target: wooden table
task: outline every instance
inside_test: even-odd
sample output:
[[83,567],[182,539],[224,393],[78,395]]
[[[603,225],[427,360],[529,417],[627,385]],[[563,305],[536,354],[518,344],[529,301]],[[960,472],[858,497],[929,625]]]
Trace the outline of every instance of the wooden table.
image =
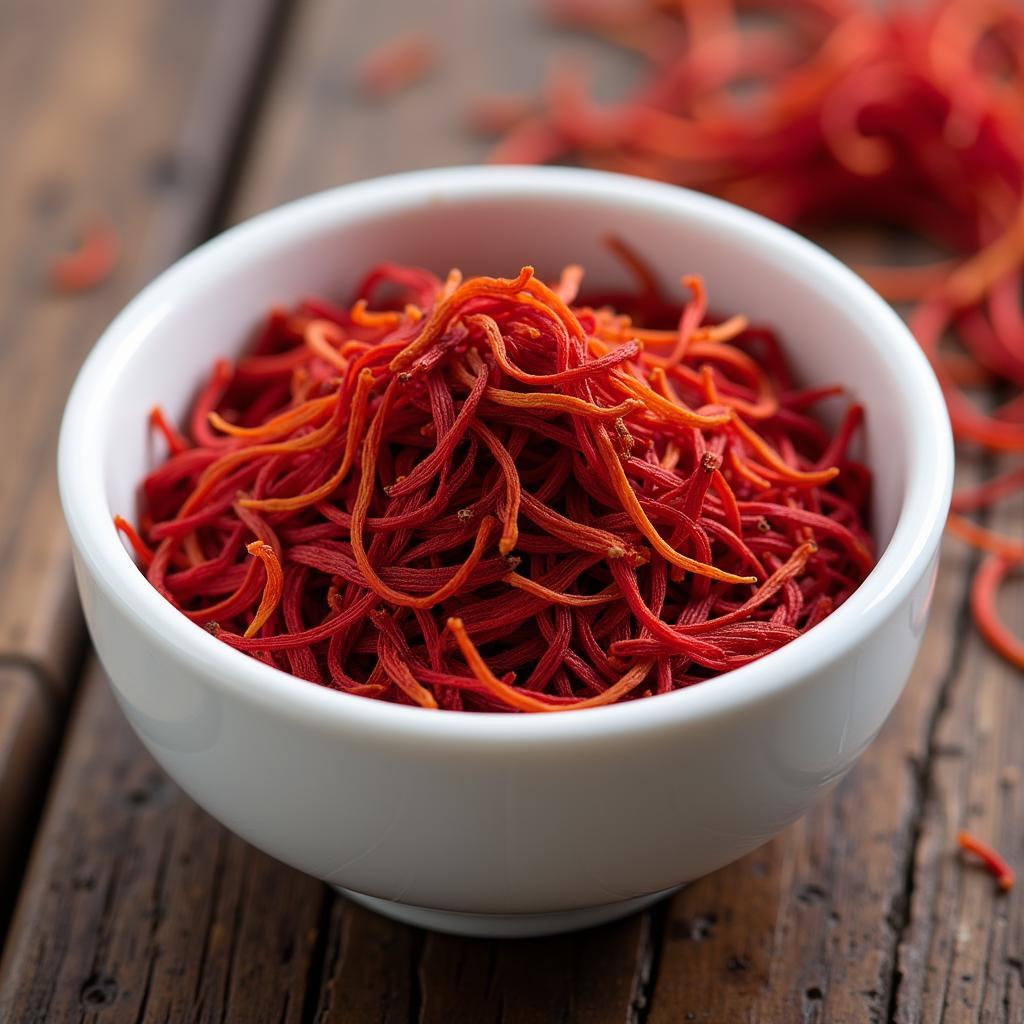
[[[210,233],[258,210],[325,186],[397,169],[480,160],[486,147],[459,123],[465,99],[479,89],[532,88],[553,52],[567,49],[599,56],[605,89],[629,74],[629,60],[541,25],[527,5],[469,0],[423,3],[288,0],[0,0],[0,419],[6,449],[0,483],[0,930],[6,939],[0,978],[1,1021],[604,1021],[1024,1021],[1024,899],[997,896],[990,878],[954,854],[955,830],[971,826],[1019,860],[1024,847],[1019,771],[1024,763],[1024,692],[1019,675],[990,654],[971,626],[966,602],[971,555],[949,543],[924,652],[894,717],[856,771],[806,818],[775,841],[644,914],[585,933],[536,941],[471,942],[401,927],[348,904],[322,885],[270,860],[225,831],[176,790],[138,745],[116,708],[84,642],[52,469],[60,410],[76,367],[108,318],[145,280]],[[410,24],[436,31],[445,61],[431,81],[385,104],[362,101],[352,87],[352,63],[366,47]],[[59,298],[45,288],[45,262],[96,212],[111,217],[122,235],[125,253],[114,278],[94,293]]]

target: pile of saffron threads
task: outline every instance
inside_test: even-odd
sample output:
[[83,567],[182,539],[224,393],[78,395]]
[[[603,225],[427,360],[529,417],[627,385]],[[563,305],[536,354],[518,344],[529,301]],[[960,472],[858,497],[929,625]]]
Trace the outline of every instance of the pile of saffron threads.
[[[943,387],[957,440],[965,448],[1001,454],[1024,453],[1024,8],[1014,0],[931,0],[881,5],[849,0],[550,0],[555,18],[603,35],[647,58],[650,71],[629,99],[606,106],[591,101],[584,77],[561,63],[541,103],[491,104],[474,113],[474,124],[509,129],[491,156],[496,163],[536,163],[565,160],[700,188],[802,230],[865,221],[900,227],[949,254],[931,265],[858,267],[868,281],[894,303],[907,303],[909,324],[932,363]],[[993,648],[1024,669],[1024,645],[998,617],[996,596],[1005,577],[1024,563],[1024,538],[996,535],[963,515],[1024,490],[1024,469],[1015,469],[991,483],[956,496],[950,529],[986,553],[973,587],[973,608],[979,627]]]
[[604,705],[690,686],[775,651],[821,621],[849,596],[873,566],[872,542],[865,524],[871,474],[849,454],[864,413],[852,404],[833,435],[812,414],[840,388],[797,386],[775,334],[738,316],[709,323],[702,279],[685,277],[691,296],[682,308],[668,303],[635,256],[615,242],[643,280],[638,295],[608,293],[577,304],[582,271],[573,265],[550,287],[525,268],[514,278],[435,276],[421,269],[385,264],[372,268],[347,309],[316,298],[270,314],[249,352],[233,364],[220,360],[195,402],[186,431],[180,433],[157,408],[151,418],[171,453],[144,481],[140,530],[117,518],[153,586],[188,617],[239,650],[302,678],[355,694],[431,708],[486,711],[552,711]]

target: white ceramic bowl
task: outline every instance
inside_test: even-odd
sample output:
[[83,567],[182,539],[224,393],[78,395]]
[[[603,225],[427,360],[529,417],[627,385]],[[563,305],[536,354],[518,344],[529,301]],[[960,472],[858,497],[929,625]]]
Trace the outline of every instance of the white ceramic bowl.
[[[92,638],[125,714],[159,764],[205,809],[251,843],[392,917],[440,929],[480,935],[541,934],[614,918],[743,855],[794,821],[851,767],[886,719],[908,676],[924,630],[953,470],[951,434],[942,398],[929,366],[900,320],[859,278],[819,248],[762,218],[705,196],[635,179],[577,170],[478,167],[413,173],[327,191],[259,216],[199,248],[148,286],[109,327],[81,370],[63,421],[59,458],[61,496],[74,544],[78,584]],[[866,455],[875,470],[874,519],[881,559],[848,603],[806,636],[757,662],[700,686],[619,706],[543,716],[433,712],[341,694],[300,681],[231,649],[179,614],[149,586],[111,526],[113,513],[134,513],[137,482],[159,459],[145,421],[154,402],[181,417],[216,356],[235,353],[264,310],[311,292],[342,296],[370,264],[382,259],[511,276],[526,262],[549,276],[571,261],[586,265],[590,279],[609,284],[624,274],[599,241],[609,231],[635,244],[668,282],[687,271],[705,274],[714,309],[742,312],[778,327],[806,382],[841,382],[867,406]]]

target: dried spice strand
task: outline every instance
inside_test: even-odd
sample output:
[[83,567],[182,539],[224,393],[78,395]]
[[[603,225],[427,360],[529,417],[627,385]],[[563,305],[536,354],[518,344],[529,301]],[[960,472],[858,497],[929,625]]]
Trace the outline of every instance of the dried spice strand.
[[999,889],[1005,892],[1010,890],[1015,882],[1015,872],[1004,859],[988,844],[969,831],[961,830],[957,837],[958,844],[961,850],[978,857],[995,878]]
[[1015,540],[1004,536],[977,524],[957,513],[951,513],[947,520],[947,527],[950,532],[978,549],[998,555],[1008,560],[1024,560],[1024,540]]
[[438,64],[438,54],[433,39],[421,32],[408,32],[386,41],[365,56],[356,70],[356,84],[364,95],[375,98],[384,98],[398,93],[426,77]]
[[152,563],[154,556],[154,551],[141,537],[133,525],[120,515],[114,515],[113,520],[115,527],[128,541],[142,565],[147,568]]
[[1020,562],[1013,562],[997,552],[986,556],[976,574],[973,582],[971,594],[972,611],[979,628],[987,643],[1008,661],[1024,670],[1024,641],[1014,635],[1004,623],[997,608],[997,596],[1004,579]]
[[171,424],[160,406],[154,406],[150,413],[150,423],[164,438],[171,453],[178,454],[189,450],[192,446],[188,439]]
[[[772,652],[821,621],[848,596],[874,563],[865,519],[868,473],[849,453],[861,417],[855,406],[832,437],[807,411],[829,388],[796,392],[774,335],[740,316],[708,322],[702,281],[686,277],[693,298],[681,308],[663,296],[654,274],[643,268],[641,295],[619,297],[629,316],[583,295],[584,271],[573,265],[550,288],[525,267],[514,278],[438,277],[417,269],[384,264],[369,270],[349,307],[314,298],[270,314],[247,355],[217,364],[193,407],[187,439],[162,417],[154,422],[168,440],[169,458],[145,479],[140,531],[118,520],[153,586],[186,615],[230,646],[305,680],[353,694],[435,710],[537,712],[590,708],[687,687]],[[379,292],[388,308],[370,307]],[[651,353],[633,335],[649,337]]]
[[261,540],[257,540],[246,546],[247,552],[262,562],[266,571],[266,584],[254,618],[243,634],[247,639],[256,635],[276,609],[281,599],[283,588],[283,573],[276,553],[272,547]]
[[56,256],[50,263],[48,274],[51,287],[59,293],[77,293],[97,287],[107,280],[116,266],[120,253],[120,239],[114,227],[105,221],[99,221],[88,226],[83,233],[78,247],[73,251]]

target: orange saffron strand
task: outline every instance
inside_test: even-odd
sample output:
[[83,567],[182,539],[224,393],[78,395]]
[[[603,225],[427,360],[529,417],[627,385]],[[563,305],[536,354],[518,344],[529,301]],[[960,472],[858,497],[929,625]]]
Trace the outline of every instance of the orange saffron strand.
[[466,631],[461,618],[453,617],[447,620],[447,627],[454,637],[467,664],[479,682],[495,697],[509,706],[522,711],[541,712],[568,711],[600,706],[615,702],[636,688],[648,674],[653,664],[651,660],[642,661],[634,666],[606,691],[594,697],[563,704],[552,704],[532,696],[528,692],[510,685],[497,678],[489,668]]
[[989,845],[972,833],[966,830],[960,830],[957,837],[958,844],[961,850],[974,855],[978,857],[995,878],[999,889],[1005,892],[1010,890],[1015,884],[1015,872],[1002,856]]
[[654,416],[660,416],[690,427],[710,427],[721,426],[733,420],[732,410],[724,410],[720,413],[701,414],[688,409],[680,403],[666,398],[641,381],[624,373],[613,371],[611,379],[620,390],[639,399]]
[[[313,432],[291,440],[253,445],[224,455],[204,471],[196,487],[183,504],[179,515],[184,516],[195,509],[209,493],[215,485],[237,467],[259,456],[312,451],[324,446],[336,436],[340,429],[337,416],[332,416],[331,420]],[[332,398],[332,404],[337,407],[341,395],[335,394]]]
[[619,598],[620,594],[618,588],[613,584],[600,593],[591,595],[578,595],[555,591],[514,571],[503,578],[503,582],[554,604],[576,607],[594,607],[606,604]]
[[955,512],[950,512],[947,521],[947,527],[952,534],[978,549],[995,554],[1010,560],[1024,560],[1024,542],[1010,539],[984,527]]
[[751,576],[739,576],[698,561],[681,554],[669,545],[662,537],[646,515],[627,478],[613,444],[604,428],[600,426],[597,431],[597,442],[614,491],[638,529],[648,540],[653,548],[668,561],[682,569],[708,578],[731,583],[756,583],[758,578]]
[[513,392],[488,386],[483,397],[492,402],[514,408],[531,409],[542,409],[554,412],[572,413],[579,415],[612,420],[626,415],[643,407],[644,403],[638,399],[627,399],[617,405],[605,407],[568,395]]
[[315,419],[334,406],[336,398],[333,394],[319,399],[310,399],[297,406],[258,426],[250,427],[241,427],[226,420],[214,410],[210,413],[208,419],[211,425],[219,431],[233,437],[267,441],[289,433]]
[[243,499],[238,504],[248,508],[268,512],[295,511],[312,505],[330,496],[344,480],[353,462],[360,434],[364,427],[369,396],[375,384],[375,378],[370,370],[364,369],[359,375],[350,413],[347,435],[342,460],[339,467],[329,479],[312,491],[289,498]]
[[245,546],[248,553],[261,561],[265,569],[267,579],[261,600],[253,619],[243,634],[246,639],[256,635],[276,609],[283,592],[283,573],[279,559],[272,546],[261,540],[257,540]]
[[303,336],[305,344],[320,358],[338,370],[342,375],[346,370],[349,362],[342,357],[338,349],[332,341],[339,344],[344,340],[340,328],[331,321],[321,320],[313,320],[306,326]]
[[956,512],[961,512],[984,508],[1001,501],[1024,489],[1024,466],[1021,466],[976,486],[960,490],[954,493],[951,506]]
[[830,467],[824,470],[810,471],[797,470],[790,466],[753,430],[741,419],[741,418],[737,417],[732,420],[731,426],[768,467],[790,482],[812,486],[823,486],[835,478],[839,472],[838,467]]
[[406,371],[438,338],[459,306],[469,299],[484,295],[493,294],[504,296],[514,295],[523,289],[534,273],[533,267],[524,267],[515,279],[478,277],[458,286],[451,294],[438,303],[425,322],[417,338],[399,351],[391,360],[390,369],[394,371]]

